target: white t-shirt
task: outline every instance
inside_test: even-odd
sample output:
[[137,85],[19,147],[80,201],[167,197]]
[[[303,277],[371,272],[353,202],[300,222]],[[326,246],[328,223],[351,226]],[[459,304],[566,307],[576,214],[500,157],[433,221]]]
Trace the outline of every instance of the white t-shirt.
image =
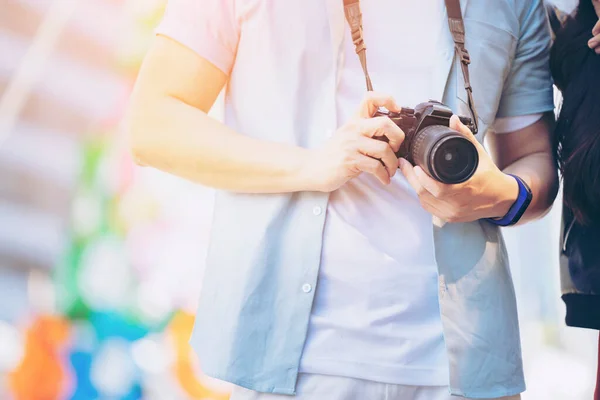
[[[448,367],[438,303],[438,277],[434,251],[432,216],[421,207],[418,197],[399,171],[386,187],[370,174],[362,174],[331,194],[327,212],[319,277],[305,346],[300,367],[301,372],[343,376],[395,384],[418,385],[448,385]],[[443,7],[443,0],[414,1],[410,0],[361,0],[361,5],[369,71],[375,90],[391,94],[400,106],[412,107],[433,97],[430,77],[435,69],[436,40],[440,35]],[[364,76],[347,27],[345,41],[345,58],[337,95],[338,120],[342,125],[356,111],[365,93]],[[536,121],[540,115],[498,120],[497,130],[507,132],[524,127]]]

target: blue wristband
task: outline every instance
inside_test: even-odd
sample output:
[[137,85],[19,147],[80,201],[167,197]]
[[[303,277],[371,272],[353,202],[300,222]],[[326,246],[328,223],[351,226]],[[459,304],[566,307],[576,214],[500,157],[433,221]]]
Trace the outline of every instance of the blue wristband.
[[516,200],[511,207],[505,216],[499,219],[491,218],[487,218],[486,220],[493,224],[500,226],[510,226],[516,224],[520,219],[527,209],[532,199],[532,192],[526,183],[520,178],[515,175],[509,174],[511,176],[517,181],[519,189],[518,196]]

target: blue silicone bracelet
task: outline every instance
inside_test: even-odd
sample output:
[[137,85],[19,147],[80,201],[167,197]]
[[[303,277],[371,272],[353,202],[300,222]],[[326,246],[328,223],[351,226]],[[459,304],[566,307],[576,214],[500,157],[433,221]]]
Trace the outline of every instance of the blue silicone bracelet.
[[516,200],[511,207],[505,216],[499,219],[487,218],[490,223],[500,226],[510,226],[516,224],[520,219],[527,209],[532,199],[532,194],[530,189],[526,183],[520,178],[515,175],[509,174],[511,176],[517,181],[519,189],[518,196]]

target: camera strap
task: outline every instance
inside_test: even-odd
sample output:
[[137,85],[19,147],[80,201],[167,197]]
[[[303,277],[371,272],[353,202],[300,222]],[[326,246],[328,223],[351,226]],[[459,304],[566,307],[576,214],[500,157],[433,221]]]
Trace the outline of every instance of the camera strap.
[[365,76],[367,89],[369,91],[373,91],[371,80],[367,69],[366,50],[363,37],[362,16],[359,0],[344,0],[344,8],[345,16],[351,31],[351,36]]
[[468,67],[470,63],[470,57],[465,45],[465,28],[459,0],[445,0],[447,11],[449,28],[455,44],[455,53],[458,54],[463,75],[465,89],[467,93],[468,101],[468,105],[473,118],[474,130],[473,134],[476,134],[478,130],[478,118],[472,94],[472,87],[470,81],[469,71]]
[[[468,66],[470,63],[470,57],[465,45],[465,29],[460,4],[460,0],[445,0],[447,10],[449,27],[455,46],[455,54],[459,55],[464,82],[464,86],[467,93],[468,105],[473,118],[474,129],[473,133],[476,134],[478,129],[478,118],[473,98]],[[372,92],[373,88],[367,67],[366,52],[366,47],[363,36],[362,15],[360,8],[360,0],[343,0],[345,16],[351,31],[351,36],[365,76],[367,89]]]

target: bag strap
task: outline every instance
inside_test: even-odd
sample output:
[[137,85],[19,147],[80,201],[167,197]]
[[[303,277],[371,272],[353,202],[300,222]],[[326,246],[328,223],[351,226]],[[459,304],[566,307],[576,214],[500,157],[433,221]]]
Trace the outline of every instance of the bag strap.
[[[478,118],[473,98],[468,67],[470,63],[470,57],[465,45],[465,29],[459,0],[445,0],[448,16],[448,22],[455,46],[455,52],[460,58],[465,88],[467,95],[469,108],[473,118],[474,134],[478,132]],[[358,54],[365,77],[367,90],[372,91],[373,89],[370,77],[368,73],[366,57],[366,48],[363,37],[362,16],[360,8],[360,0],[343,0],[345,16],[350,28],[352,39],[355,46],[356,53]]]

